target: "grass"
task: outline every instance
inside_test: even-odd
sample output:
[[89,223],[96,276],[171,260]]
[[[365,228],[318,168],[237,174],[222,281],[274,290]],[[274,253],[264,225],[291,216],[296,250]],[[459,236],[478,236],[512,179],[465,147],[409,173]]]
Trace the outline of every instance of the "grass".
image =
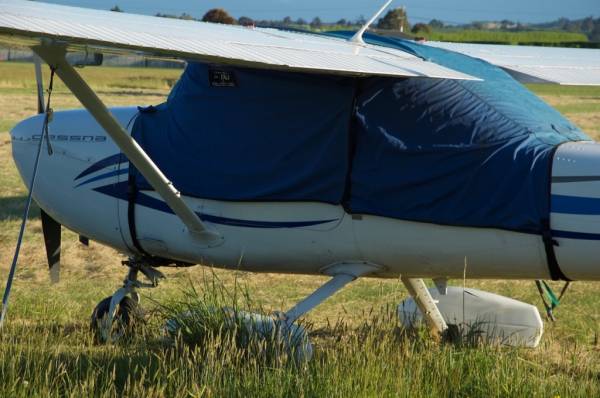
[[[541,45],[548,45],[552,46],[557,45],[563,46],[567,45],[574,46],[589,45],[593,46],[593,43],[589,44],[588,38],[584,33],[544,30],[528,30],[512,31],[502,30],[468,29],[447,27],[442,29],[435,29],[429,32],[420,31],[416,33],[407,32],[406,34],[418,37],[424,37],[430,40],[438,41],[476,43],[517,44],[524,45],[528,44]],[[335,25],[327,25],[318,29],[314,29],[308,25],[303,25],[291,24],[286,27],[289,28],[319,32],[323,31],[354,30],[358,30],[359,26]]]
[[472,42],[517,44],[538,43],[545,43],[549,44],[558,43],[581,42],[588,42],[586,34],[555,31],[523,31],[517,32],[490,30],[476,30],[462,29],[460,30],[435,30],[428,34],[423,33],[429,40],[455,42]]
[[537,84],[531,84],[526,86],[543,99],[562,113],[581,128],[591,137],[600,141],[600,86],[568,86]]
[[[250,356],[230,338],[216,335],[205,338],[202,345],[191,348],[178,342],[166,344],[158,326],[169,313],[155,312],[149,315],[149,325],[127,344],[100,347],[92,345],[85,318],[94,296],[101,297],[101,289],[90,289],[91,284],[67,283],[69,287],[59,285],[53,292],[46,285],[36,292],[25,293],[20,289],[16,292],[10,324],[0,337],[0,396],[149,396],[254,396],[277,397],[300,396],[393,396],[416,397],[447,396],[506,396],[510,397],[597,396],[600,392],[598,381],[598,348],[589,343],[578,343],[567,338],[546,337],[540,350],[527,350],[488,346],[477,347],[435,343],[423,334],[408,334],[398,327],[391,306],[376,307],[371,314],[360,314],[359,320],[313,326],[314,357],[310,363],[297,363],[286,359],[274,360],[258,355]],[[185,297],[179,293],[186,282],[163,287],[163,292],[152,298],[161,302],[177,300],[181,303],[195,303],[199,297]],[[217,282],[214,289],[221,293],[235,284],[220,272],[223,282]],[[198,272],[189,277],[200,287],[206,286]],[[384,297],[375,295],[370,298],[375,303],[387,302]],[[165,297],[168,287],[177,297]],[[214,277],[209,273],[204,278],[213,284]],[[239,305],[254,306],[246,300]]]
[[[88,329],[90,313],[98,301],[112,293],[126,275],[118,252],[93,242],[89,248],[79,245],[75,234],[63,231],[62,280],[53,287],[48,281],[38,210],[31,214],[17,272],[6,329],[0,333],[0,396],[12,397],[95,396],[195,397],[246,396],[384,396],[419,397],[442,396],[563,397],[600,395],[600,348],[597,337],[600,330],[600,296],[594,283],[575,283],[556,313],[560,321],[548,324],[540,348],[533,350],[446,344],[437,344],[421,334],[407,334],[398,327],[393,308],[407,295],[399,280],[362,279],[351,284],[305,317],[315,349],[312,362],[300,365],[289,361],[269,361],[259,355],[249,356],[227,336],[212,334],[196,348],[165,342],[161,326],[173,311],[161,311],[195,302],[207,292],[206,281],[213,282],[219,291],[234,291],[239,285],[248,291],[251,299],[236,304],[243,308],[258,308],[266,312],[287,309],[326,280],[321,277],[245,273],[229,271],[209,271],[204,267],[166,270],[169,279],[157,289],[144,291],[143,303],[149,311],[147,324],[130,343],[95,347]],[[4,284],[13,251],[26,191],[13,164],[7,130],[14,122],[35,113],[35,93],[32,65],[0,63],[0,258],[0,287]],[[86,68],[81,71],[109,105],[160,103],[181,71],[122,68]],[[600,89],[533,85],[529,87],[595,137],[600,138]],[[540,305],[533,281],[469,281],[468,285]],[[57,84],[54,108],[61,109],[79,106],[61,84]],[[190,282],[198,288],[199,298],[187,294]]]

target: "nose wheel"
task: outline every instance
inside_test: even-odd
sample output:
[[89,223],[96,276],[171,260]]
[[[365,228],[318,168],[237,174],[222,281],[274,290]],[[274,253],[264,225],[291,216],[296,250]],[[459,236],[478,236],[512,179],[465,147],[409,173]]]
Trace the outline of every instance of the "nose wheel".
[[[120,341],[132,337],[136,327],[144,323],[144,316],[140,304],[140,297],[137,290],[141,288],[153,288],[157,286],[159,281],[166,277],[142,259],[133,258],[123,262],[123,265],[127,266],[129,270],[122,287],[117,290],[112,296],[107,297],[98,303],[92,314],[91,321],[91,330],[97,343],[103,344]],[[148,282],[142,282],[137,279],[140,272],[145,276]]]
[[104,344],[110,342],[121,341],[133,335],[136,326],[144,322],[144,314],[138,302],[129,297],[123,297],[116,307],[116,311],[111,321],[109,317],[112,295],[99,302],[92,313],[91,324],[92,331],[94,332],[94,339],[97,344]]

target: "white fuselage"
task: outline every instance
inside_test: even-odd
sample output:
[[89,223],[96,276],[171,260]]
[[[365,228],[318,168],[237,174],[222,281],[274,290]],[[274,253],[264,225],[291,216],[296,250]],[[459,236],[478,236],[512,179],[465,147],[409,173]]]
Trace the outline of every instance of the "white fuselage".
[[[225,238],[220,245],[209,247],[187,232],[183,224],[153,191],[138,192],[135,208],[136,236],[143,249],[152,255],[186,262],[263,272],[319,274],[327,267],[339,263],[367,262],[380,267],[379,277],[408,276],[462,278],[465,271],[468,278],[548,279],[549,273],[544,245],[539,235],[486,228],[456,227],[406,221],[376,216],[349,214],[340,206],[311,202],[228,202],[185,197],[185,201],[215,230]],[[44,148],[34,194],[35,200],[48,214],[70,229],[128,254],[136,253],[129,228],[127,190],[129,163],[116,146],[85,110],[55,112],[50,128],[50,137],[54,153],[51,157]],[[600,256],[600,215],[580,215],[575,208],[571,213],[552,213],[551,228],[564,234],[555,237],[559,244],[555,249],[560,266],[565,275],[574,280],[600,280],[600,266],[595,262]],[[554,176],[589,175],[600,169],[600,144],[563,144],[555,155]],[[25,182],[29,181],[35,153],[41,135],[42,115],[22,121],[11,133],[14,159]],[[595,198],[600,202],[600,181],[562,181],[552,185],[552,192],[567,196]],[[137,108],[116,108],[111,111],[122,125],[130,128]],[[578,159],[585,154],[587,163]]]

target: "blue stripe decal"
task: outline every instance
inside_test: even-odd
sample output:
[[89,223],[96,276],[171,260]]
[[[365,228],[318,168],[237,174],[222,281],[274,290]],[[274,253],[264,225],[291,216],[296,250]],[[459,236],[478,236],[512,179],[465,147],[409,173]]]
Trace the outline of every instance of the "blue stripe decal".
[[[74,180],[77,180],[88,175],[105,168],[111,166],[119,164],[121,161],[122,154],[119,153],[105,158],[100,160],[89,167],[80,173]],[[128,161],[123,155],[123,160],[124,162]]]
[[[337,221],[338,219],[300,221],[260,221],[236,219],[204,214],[195,212],[201,220],[217,224],[253,228],[294,228],[312,226]],[[143,193],[138,193],[136,199],[136,204],[170,214],[174,214],[166,203]],[[128,200],[127,196],[128,182],[120,182],[120,183],[103,186],[93,189],[103,194],[123,200]]]
[[600,215],[600,198],[593,198],[558,195],[552,195],[551,200],[551,212],[569,214],[592,215]]
[[100,175],[86,180],[75,186],[75,188],[77,188],[83,185],[96,181],[106,178],[123,174],[127,174],[129,171],[126,167],[126,169],[115,170],[110,172],[105,173]]
[[559,238],[575,239],[582,240],[600,240],[600,234],[594,233],[575,232],[571,231],[552,230],[552,236]]

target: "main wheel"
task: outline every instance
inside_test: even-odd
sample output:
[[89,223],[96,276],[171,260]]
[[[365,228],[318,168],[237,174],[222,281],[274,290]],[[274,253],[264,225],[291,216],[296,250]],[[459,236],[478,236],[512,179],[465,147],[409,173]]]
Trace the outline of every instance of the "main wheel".
[[99,344],[103,344],[112,341],[112,342],[119,341],[132,337],[135,327],[143,323],[144,321],[143,313],[138,303],[134,300],[126,296],[120,302],[117,306],[117,310],[110,330],[106,330],[102,326],[108,316],[112,297],[110,296],[102,300],[95,308],[92,314],[90,327],[93,334],[95,342]]

